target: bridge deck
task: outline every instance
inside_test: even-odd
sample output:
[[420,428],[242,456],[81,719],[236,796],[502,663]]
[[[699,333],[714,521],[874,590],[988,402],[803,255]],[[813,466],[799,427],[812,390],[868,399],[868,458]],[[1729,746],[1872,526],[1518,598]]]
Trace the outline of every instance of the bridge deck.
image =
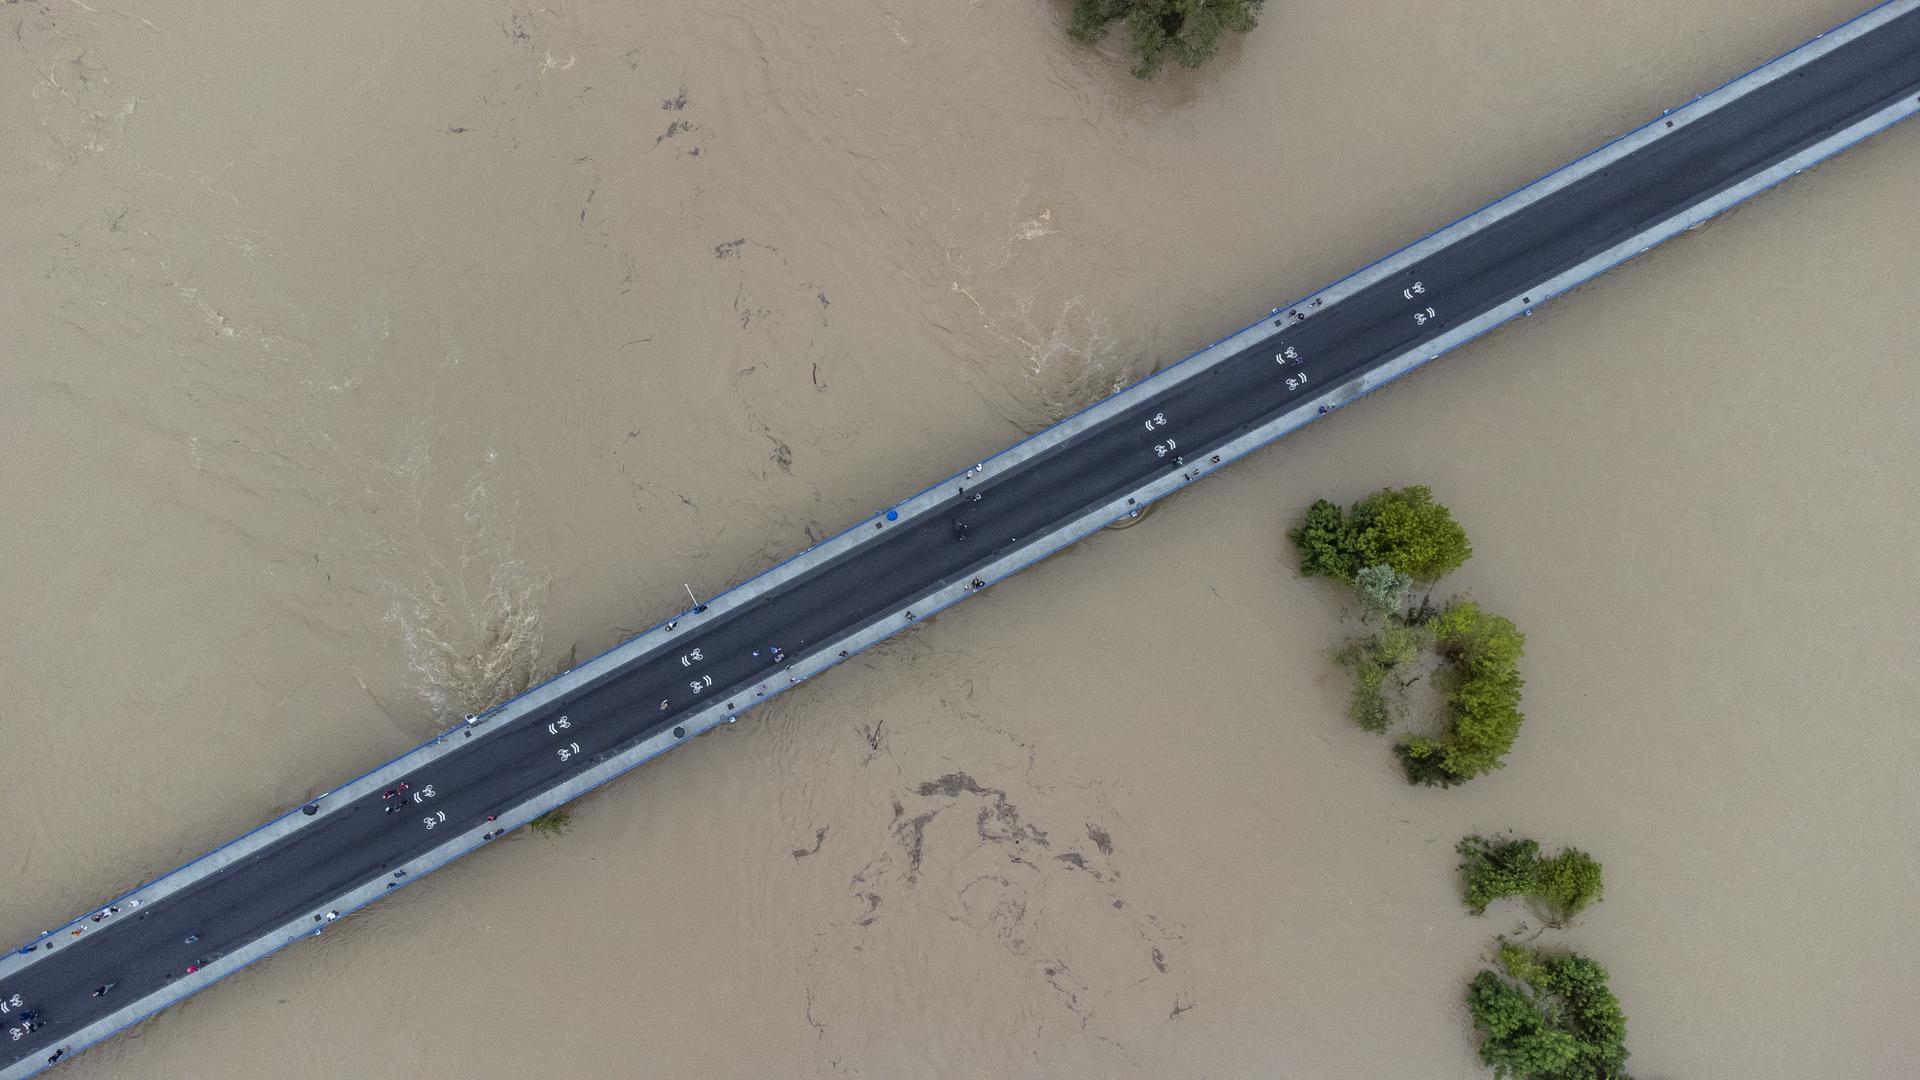
[[1920,109],[1920,0],[1895,0],[1545,178],[985,462],[871,518],[708,604],[673,620],[162,879],[0,960],[0,1080],[16,1080],[147,1015],[440,865],[1126,514]]

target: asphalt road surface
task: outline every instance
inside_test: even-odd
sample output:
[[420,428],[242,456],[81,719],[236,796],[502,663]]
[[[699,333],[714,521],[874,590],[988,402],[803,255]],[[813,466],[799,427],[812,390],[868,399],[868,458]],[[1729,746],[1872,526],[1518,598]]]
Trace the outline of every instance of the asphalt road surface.
[[[177,893],[115,915],[0,984],[0,1069],[60,1050],[71,1033],[356,886],[381,878],[440,841],[428,819],[468,828],[666,727],[694,708],[781,676],[792,659],[950,583],[970,581],[979,568],[1030,539],[1165,474],[1389,359],[1422,344],[1920,89],[1920,11],[1910,13],[1507,217],[1326,308],[1148,401],[976,486],[941,511],[908,522],[564,698],[471,741],[406,779],[406,792],[369,794]],[[564,761],[553,752],[551,725],[562,718],[578,752]]]

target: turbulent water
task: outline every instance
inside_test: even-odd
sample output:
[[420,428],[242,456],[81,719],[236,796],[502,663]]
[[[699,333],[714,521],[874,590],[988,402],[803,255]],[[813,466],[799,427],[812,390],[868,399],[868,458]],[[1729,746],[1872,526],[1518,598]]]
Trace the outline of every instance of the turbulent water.
[[[1136,84],[1119,53],[1064,41],[1065,3],[448,4],[27,1],[0,5],[0,461],[0,681],[0,939],[22,940],[396,753],[467,709],[502,697],[723,586],[1855,13],[1844,0],[1498,5],[1295,0],[1202,71]],[[1198,488],[1132,530],[1100,536],[581,802],[566,837],[515,836],[77,1059],[74,1077],[309,1079],[313,1077],[1479,1077],[1460,991],[1498,933],[1533,934],[1518,912],[1462,913],[1451,846],[1464,832],[1510,828],[1589,849],[1607,865],[1608,897],[1561,940],[1611,967],[1640,1077],[1909,1077],[1920,979],[1914,550],[1920,549],[1913,187],[1920,128],[1898,129]],[[1342,721],[1338,598],[1291,573],[1280,533],[1308,500],[1427,481],[1472,530],[1477,554],[1456,584],[1528,631],[1528,726],[1505,771],[1449,793],[1405,787],[1383,742]]]

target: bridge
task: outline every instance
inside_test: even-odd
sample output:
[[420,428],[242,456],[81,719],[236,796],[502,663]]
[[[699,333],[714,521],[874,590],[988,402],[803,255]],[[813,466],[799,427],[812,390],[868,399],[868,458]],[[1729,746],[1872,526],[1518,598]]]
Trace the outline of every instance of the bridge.
[[889,637],[1463,344],[1920,110],[1920,0],[1893,0],[1335,283],[986,460],[880,511],[770,570],[455,728],[416,749],[0,958],[0,1080],[21,1080],[304,937],[325,933],[346,915]]

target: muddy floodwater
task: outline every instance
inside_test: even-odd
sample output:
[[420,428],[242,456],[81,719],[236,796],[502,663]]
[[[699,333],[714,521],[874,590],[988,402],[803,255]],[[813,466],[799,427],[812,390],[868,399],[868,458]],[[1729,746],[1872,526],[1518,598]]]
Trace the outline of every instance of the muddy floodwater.
[[[0,941],[21,941],[685,606],[682,582],[711,593],[1855,14],[1859,0],[1488,3],[1282,0],[1203,72],[1134,82],[1119,52],[1064,41],[1065,0],[815,4],[28,0],[0,5],[0,642]],[[1176,498],[1136,528],[1101,535],[583,800],[565,837],[513,836],[76,1059],[75,1079],[324,1080],[340,1077],[1480,1077],[1461,992],[1497,934],[1534,932],[1516,907],[1466,916],[1451,869],[1461,834],[1507,828],[1591,850],[1607,867],[1607,898],[1558,939],[1605,962],[1631,1022],[1632,1071],[1643,1078],[1912,1077],[1920,996],[1920,585],[1920,278],[1920,126],[1907,124]],[[1281,532],[1311,499],[1425,481],[1472,532],[1477,556],[1452,582],[1527,631],[1527,726],[1505,770],[1452,792],[1408,788],[1383,741],[1342,719],[1340,597],[1292,573]]]

